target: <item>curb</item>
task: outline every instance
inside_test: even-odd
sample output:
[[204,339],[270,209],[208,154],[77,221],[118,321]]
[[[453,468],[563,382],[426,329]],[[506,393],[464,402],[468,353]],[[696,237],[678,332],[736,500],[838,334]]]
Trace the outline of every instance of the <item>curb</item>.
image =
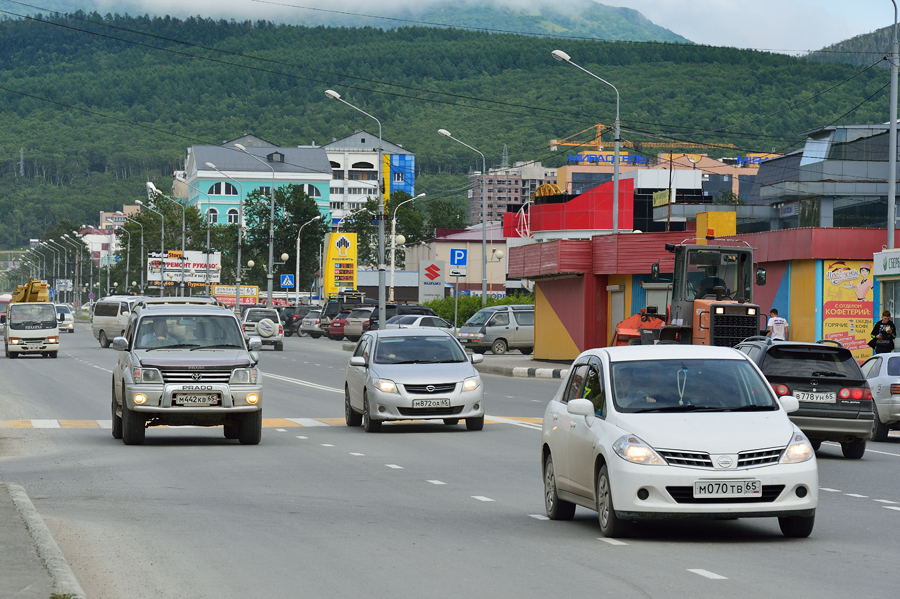
[[12,498],[18,513],[24,522],[33,540],[38,555],[48,572],[52,581],[55,592],[62,595],[70,595],[75,599],[86,599],[86,595],[77,580],[64,556],[43,520],[32,503],[23,487],[3,482]]
[[479,373],[490,374],[512,377],[541,378],[550,379],[560,379],[567,376],[569,369],[565,368],[558,369],[546,368],[524,367],[517,367],[493,365],[486,365],[482,363],[474,366]]

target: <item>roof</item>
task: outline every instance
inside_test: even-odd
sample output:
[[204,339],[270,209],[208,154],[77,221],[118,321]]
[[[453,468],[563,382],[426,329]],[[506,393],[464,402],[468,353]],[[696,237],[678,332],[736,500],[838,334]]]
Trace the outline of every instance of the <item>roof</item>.
[[[331,177],[332,169],[324,148],[294,147],[262,148],[258,147],[247,148],[247,152],[262,159],[262,162],[232,147],[196,145],[190,148],[195,170],[208,170],[205,165],[208,161],[221,171],[257,172],[271,174],[273,168],[276,173],[287,173],[300,174],[307,173],[326,174]],[[275,152],[284,154],[284,163],[268,161],[266,157]]]
[[655,360],[708,359],[727,359],[734,360],[747,359],[745,354],[731,348],[693,345],[688,346],[676,344],[661,344],[659,345],[642,345],[600,348],[589,350],[585,354],[599,355],[603,352],[607,354],[611,362]]
[[[332,152],[346,150],[360,152],[370,152],[377,151],[378,147],[378,136],[370,133],[364,130],[360,130],[349,136],[324,145],[321,147]],[[412,155],[413,153],[400,146],[383,139],[382,140],[382,151],[386,154],[401,154]]]
[[[437,229],[435,238],[429,241],[447,242],[452,241],[463,241],[478,242],[482,241],[482,225],[478,224],[463,230],[445,229]],[[507,243],[503,232],[503,225],[499,222],[489,222],[487,228],[487,240],[494,243]]]

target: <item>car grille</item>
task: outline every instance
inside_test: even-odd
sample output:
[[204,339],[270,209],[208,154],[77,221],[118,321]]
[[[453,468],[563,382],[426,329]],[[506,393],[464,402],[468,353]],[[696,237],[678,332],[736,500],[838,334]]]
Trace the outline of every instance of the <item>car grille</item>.
[[700,452],[666,451],[657,452],[671,465],[689,466],[707,468],[713,468],[712,461],[708,453]]
[[786,485],[763,485],[762,489],[762,493],[760,497],[704,498],[693,498],[693,486],[668,486],[666,489],[670,495],[677,503],[690,504],[716,504],[739,503],[769,503],[774,502],[784,489]]
[[462,411],[464,406],[454,406],[456,407],[442,408],[409,408],[399,407],[398,410],[401,415],[413,417],[418,416],[450,416],[458,414]]
[[777,463],[780,458],[783,448],[771,449],[748,451],[742,452],[738,454],[738,468],[745,467],[750,467],[767,465]]
[[176,370],[162,370],[161,372],[165,383],[183,383],[187,384],[194,383],[228,383],[232,374],[231,370]]
[[421,394],[449,393],[454,391],[456,387],[456,383],[445,383],[447,384],[413,385],[405,384],[404,387],[408,393]]
[[737,314],[726,314],[724,315],[713,315],[711,331],[712,342],[711,345],[726,347],[733,347],[745,339],[759,334],[758,324],[758,320],[756,316]]

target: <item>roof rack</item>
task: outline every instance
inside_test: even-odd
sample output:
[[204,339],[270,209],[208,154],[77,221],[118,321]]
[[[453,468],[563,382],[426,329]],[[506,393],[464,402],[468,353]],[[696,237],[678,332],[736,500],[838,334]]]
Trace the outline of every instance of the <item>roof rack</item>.
[[739,342],[742,343],[752,341],[766,341],[766,345],[771,345],[773,341],[770,337],[766,336],[757,335],[755,336],[748,337]]
[[821,339],[814,342],[817,344],[833,344],[838,347],[843,348],[844,348],[844,345],[832,339]]

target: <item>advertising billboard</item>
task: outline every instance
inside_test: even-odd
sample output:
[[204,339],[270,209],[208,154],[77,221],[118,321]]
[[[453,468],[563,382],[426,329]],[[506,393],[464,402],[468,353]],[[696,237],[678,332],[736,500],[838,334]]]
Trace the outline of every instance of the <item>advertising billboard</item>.
[[148,251],[148,258],[147,283],[156,283],[156,288],[160,282],[164,265],[166,285],[182,281],[182,265],[185,283],[205,284],[207,280],[207,263],[209,267],[209,283],[220,283],[221,252],[210,252],[208,262],[206,251],[184,251],[184,261],[182,261],[182,251],[167,250],[164,255],[157,251]]
[[873,294],[872,263],[853,260],[824,260],[823,299],[823,335],[825,339],[831,339],[840,343],[851,351],[859,362],[873,355],[871,348],[867,345],[874,315]]
[[[224,304],[231,306],[235,305],[236,289],[235,285],[212,285],[212,294],[216,299]],[[255,305],[258,303],[259,291],[259,286],[253,286],[241,285],[240,305]]]
[[324,292],[326,297],[333,297],[340,291],[350,289],[356,289],[357,263],[357,233],[349,233],[339,232],[327,234],[325,239],[326,253],[324,268]]

